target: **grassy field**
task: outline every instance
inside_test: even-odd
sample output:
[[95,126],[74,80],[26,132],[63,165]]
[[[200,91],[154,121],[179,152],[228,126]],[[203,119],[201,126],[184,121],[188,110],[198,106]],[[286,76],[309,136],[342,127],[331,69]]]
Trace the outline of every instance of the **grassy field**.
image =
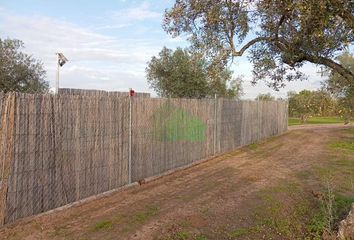
[[[345,122],[340,118],[336,117],[313,117],[309,118],[306,124],[328,124],[341,123]],[[288,126],[297,125],[301,125],[300,120],[299,118],[289,118],[288,124],[290,125]]]

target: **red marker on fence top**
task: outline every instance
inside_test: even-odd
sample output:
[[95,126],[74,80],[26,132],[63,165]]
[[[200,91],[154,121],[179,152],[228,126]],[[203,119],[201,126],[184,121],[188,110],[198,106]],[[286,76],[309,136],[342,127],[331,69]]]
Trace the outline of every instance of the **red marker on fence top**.
[[129,96],[133,97],[135,95],[135,91],[131,88],[129,90]]

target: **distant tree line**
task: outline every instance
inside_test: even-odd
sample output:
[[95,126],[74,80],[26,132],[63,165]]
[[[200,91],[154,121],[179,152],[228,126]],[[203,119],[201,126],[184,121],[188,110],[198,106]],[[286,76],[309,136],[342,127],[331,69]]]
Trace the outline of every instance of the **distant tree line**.
[[310,116],[322,116],[320,117],[329,116],[338,116],[338,103],[335,98],[334,98],[327,92],[323,90],[310,91],[308,90],[303,90],[298,93],[294,92],[288,92],[289,110],[289,117],[299,117],[301,122],[306,122]]
[[[354,116],[354,79],[346,79],[335,71],[327,69],[328,78],[322,82],[322,88],[314,91],[307,90],[303,90],[297,93],[293,91],[287,93],[287,97],[289,104],[289,116],[299,118],[301,122],[306,122],[310,116],[320,116],[318,117],[336,116],[341,117],[345,122],[349,122]],[[346,51],[337,57],[338,62],[352,72],[354,69],[354,55]],[[260,101],[268,101],[275,100],[275,97],[268,93],[266,94],[260,94],[254,99]]]
[[[348,105],[348,101],[352,100],[341,97],[337,97],[328,91],[324,89],[311,91],[309,90],[303,90],[299,92],[291,91],[287,93],[287,98],[289,106],[289,117],[299,118],[300,122],[304,123],[311,117],[315,116],[319,117],[323,117],[336,116],[342,118],[345,122],[349,122],[354,116],[352,108],[352,105]],[[265,94],[260,94],[254,99],[260,101],[271,101],[276,99],[269,93]]]
[[[354,113],[352,109],[353,105],[348,104],[352,99],[347,98],[343,97],[337,97],[325,89],[311,91],[309,90],[303,90],[299,92],[291,91],[287,93],[287,98],[289,106],[289,117],[299,118],[302,123],[306,122],[308,118],[313,116],[322,117],[336,116],[342,118],[345,122],[349,122],[351,118],[354,118]],[[259,94],[254,100],[261,101],[272,101],[276,98],[269,93],[265,94]]]

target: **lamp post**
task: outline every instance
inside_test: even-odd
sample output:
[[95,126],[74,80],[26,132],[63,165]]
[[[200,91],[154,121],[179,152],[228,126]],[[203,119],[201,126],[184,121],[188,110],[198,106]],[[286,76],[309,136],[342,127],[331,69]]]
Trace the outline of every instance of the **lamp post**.
[[64,53],[56,53],[57,57],[57,72],[56,77],[55,90],[55,94],[58,94],[59,92],[59,75],[60,67],[62,67],[67,61],[68,63],[68,59],[62,54]]

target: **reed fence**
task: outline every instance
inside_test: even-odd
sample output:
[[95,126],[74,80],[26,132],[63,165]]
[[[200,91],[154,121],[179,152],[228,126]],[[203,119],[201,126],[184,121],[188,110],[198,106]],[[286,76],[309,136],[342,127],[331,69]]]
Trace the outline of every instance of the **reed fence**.
[[0,95],[0,225],[12,222],[17,219],[40,213],[141,180],[145,178],[160,175],[167,171],[216,155],[224,153],[265,138],[283,133],[287,130],[287,101],[240,101],[224,99],[169,99],[125,97],[104,94],[88,95],[73,94],[45,95],[34,95],[15,93],[8,93]]

